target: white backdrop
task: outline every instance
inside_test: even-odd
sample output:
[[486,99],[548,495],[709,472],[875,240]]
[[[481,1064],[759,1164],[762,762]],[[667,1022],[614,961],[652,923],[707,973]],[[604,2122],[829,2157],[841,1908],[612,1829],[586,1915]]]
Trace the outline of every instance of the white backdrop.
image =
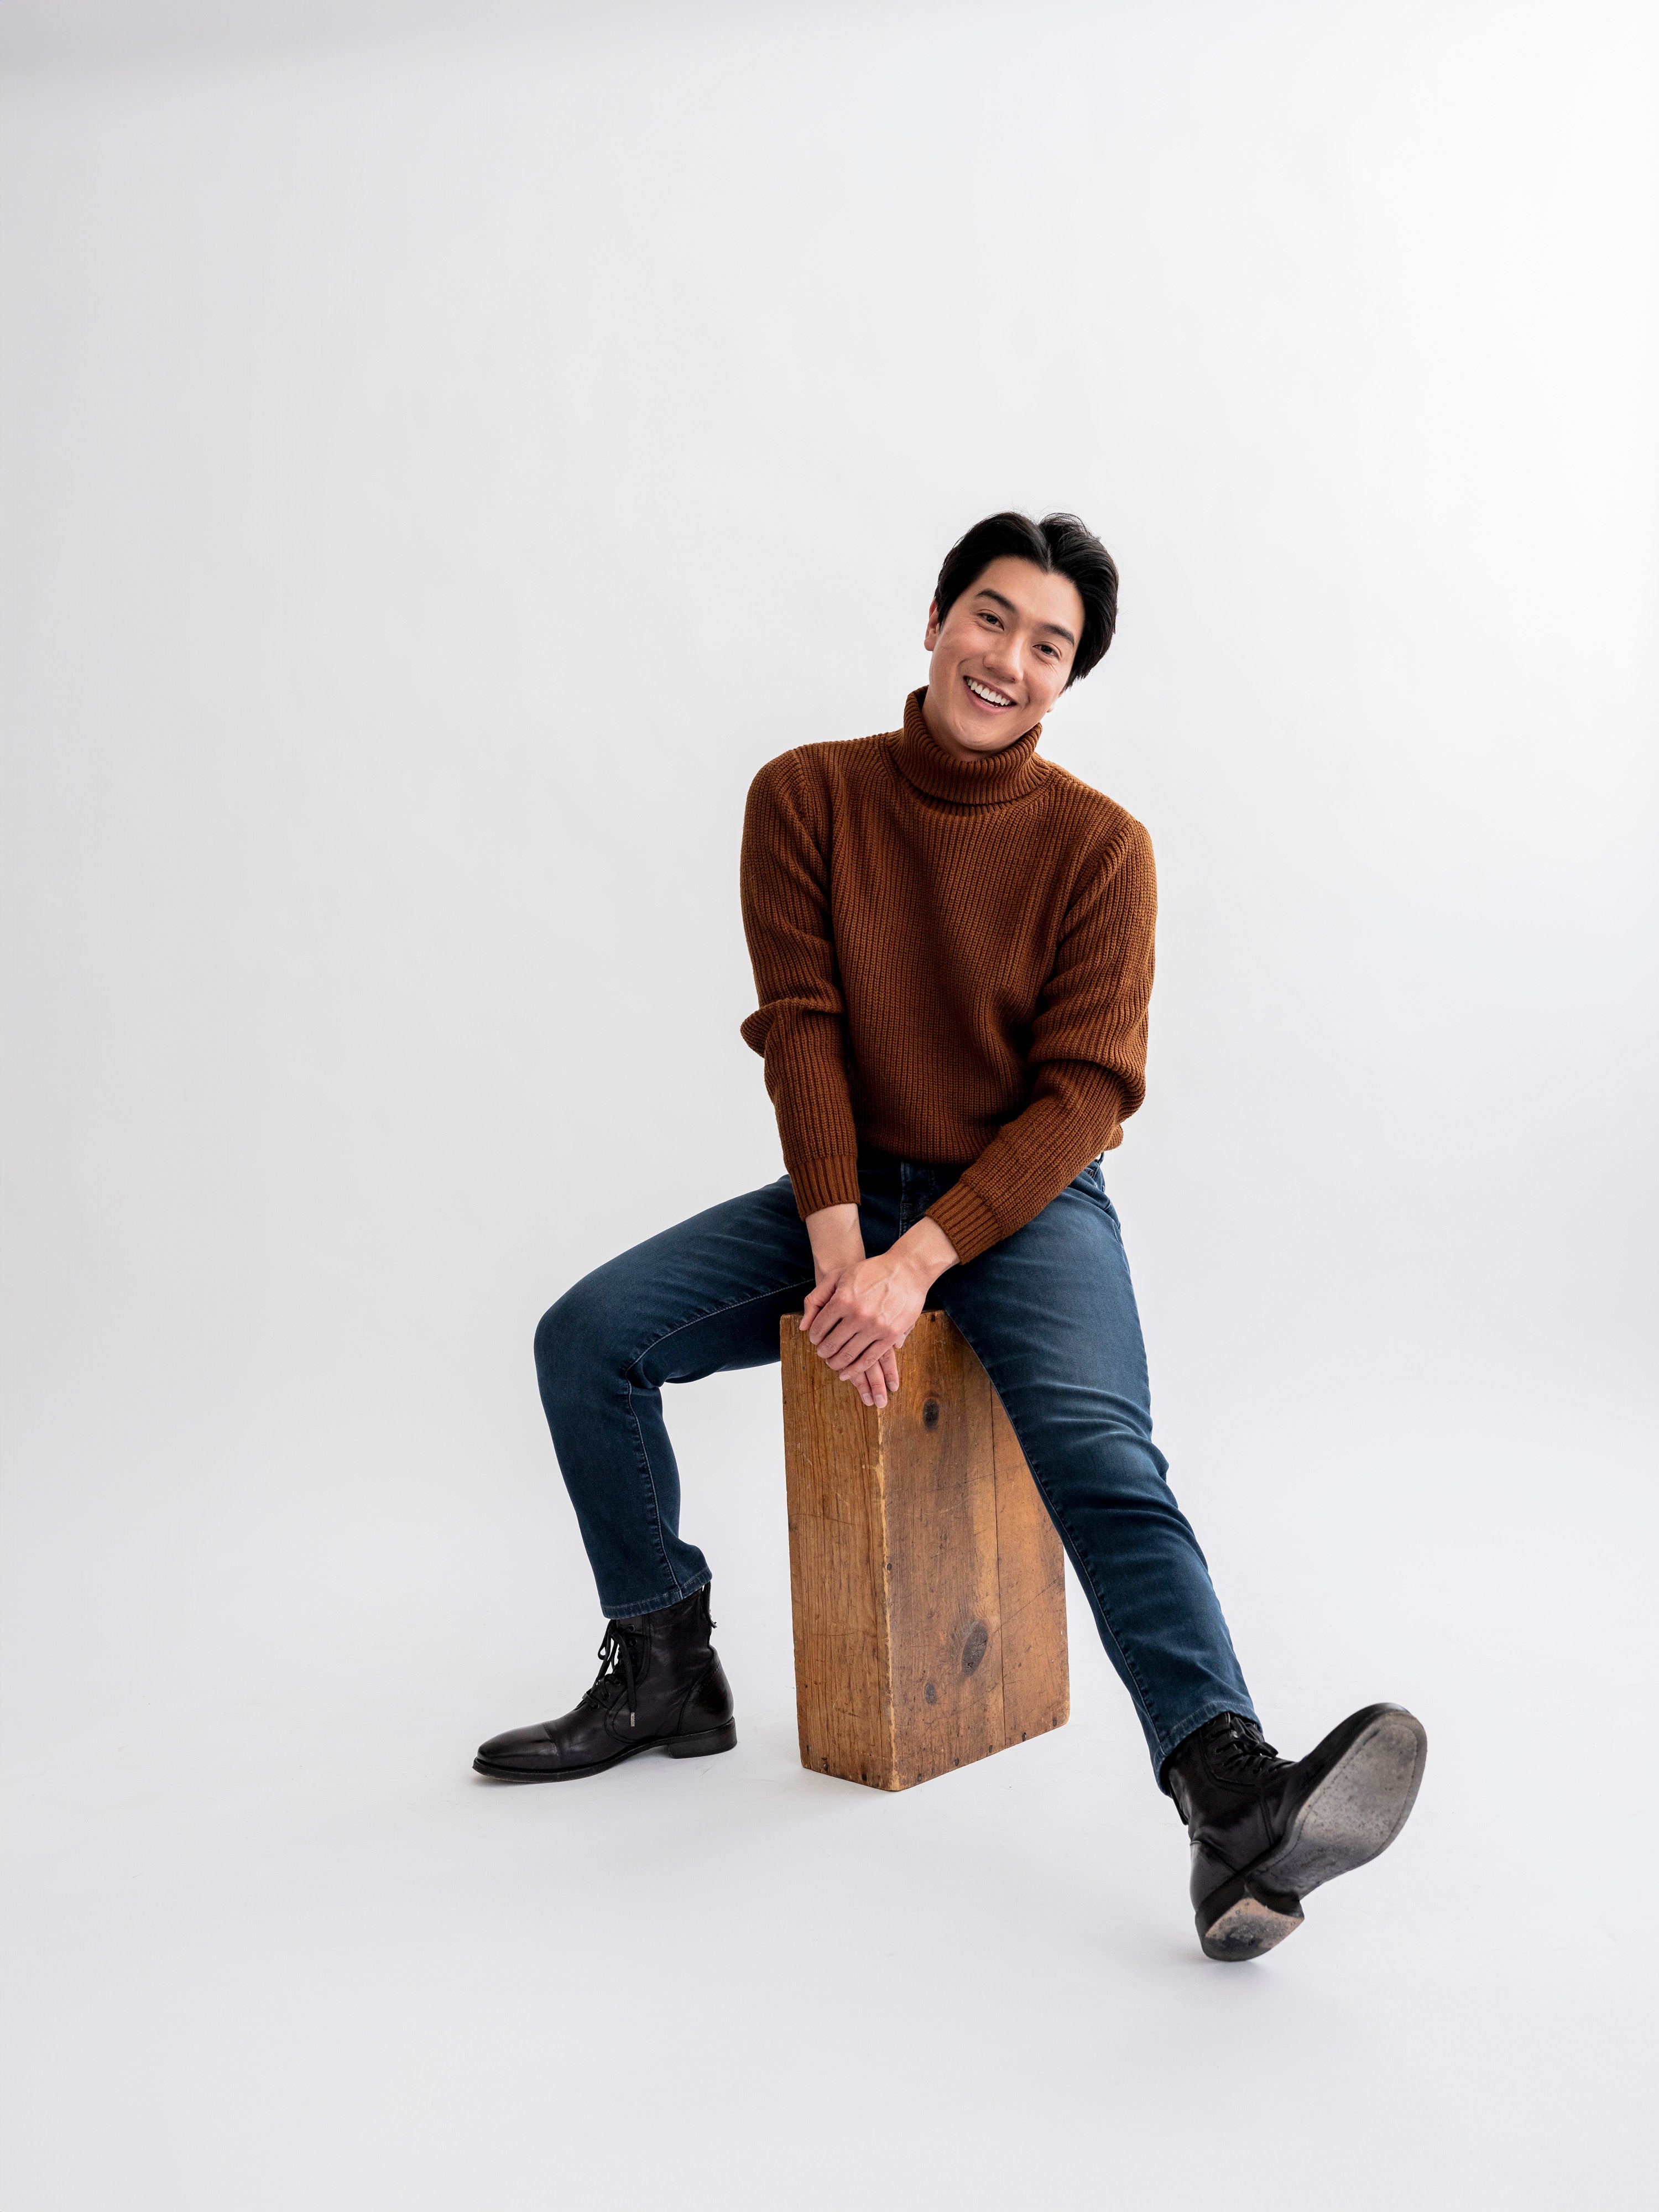
[[[1321,2168],[1338,2202],[1637,2201],[1625,2106],[1643,1895],[1628,1744],[1650,1733],[1653,793],[1659,496],[1652,19],[1602,5],[635,5],[281,10],[10,7],[7,11],[4,429],[9,1139],[8,1741],[19,1859],[21,2154],[31,2203],[237,2203],[530,2202],[676,2178],[691,2203],[1000,2201],[1012,2183],[1164,2202],[1174,2142],[1222,2160],[1241,2129],[1265,2205],[1281,2127],[1340,2161],[1389,2106],[1387,2166]],[[751,1000],[734,879],[747,779],[786,745],[895,725],[945,545],[998,505],[1080,511],[1123,570],[1118,642],[1051,722],[1046,749],[1149,823],[1164,901],[1148,1103],[1108,1165],[1140,1287],[1160,1428],[1271,1733],[1293,1753],[1366,1698],[1401,1697],[1429,1721],[1431,1777],[1407,1838],[1259,1972],[1194,1977],[1178,1827],[1146,1783],[1138,1732],[1074,1603],[1075,1723],[1064,1737],[896,1801],[833,1791],[795,1768],[775,1375],[717,1380],[670,1406],[746,1734],[739,1758],[684,1771],[642,1761],[592,1793],[489,1791],[466,1773],[479,1737],[563,1707],[586,1678],[600,1621],[536,1404],[528,1344],[542,1308],[611,1251],[780,1168],[760,1068],[737,1035]],[[696,2130],[653,2089],[641,2001],[683,2001]],[[964,2006],[1000,2024],[989,2077],[951,2062]]]

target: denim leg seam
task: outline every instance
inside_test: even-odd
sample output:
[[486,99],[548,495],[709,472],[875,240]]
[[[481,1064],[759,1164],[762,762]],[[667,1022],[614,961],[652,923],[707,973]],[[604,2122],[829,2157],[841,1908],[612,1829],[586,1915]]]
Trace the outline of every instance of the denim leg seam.
[[1143,1707],[1161,1742],[1164,1733],[1152,1695],[1130,1650],[1121,1639],[1102,1593],[1091,1559],[1076,1538],[1071,1524],[1055,1507],[1045,1482],[1027,1457],[1027,1465],[1053,1520],[1066,1539],[1074,1562],[1082,1567],[1088,1590],[1127,1674],[1133,1680]]
[[[1100,1589],[1092,1562],[1079,1542],[1069,1522],[1056,1506],[1041,1472],[1015,1427],[1015,1434],[1030,1474],[1056,1527],[1066,1542],[1066,1547],[1093,1600],[1099,1620],[1103,1622],[1128,1677],[1133,1680],[1144,1709],[1161,1743],[1165,1740],[1164,1729],[1139,1668],[1120,1638]],[[990,1364],[959,1321],[957,1325],[996,1386]],[[1012,1413],[1007,1414],[1011,1427],[1014,1427]]]
[[645,1476],[649,1492],[652,1533],[660,1561],[672,1585],[681,1597],[684,1595],[667,1559],[661,1533],[659,1502],[642,1430],[633,1407],[633,1388],[625,1373],[623,1379],[627,1401],[627,1414],[634,1438],[637,1457]]

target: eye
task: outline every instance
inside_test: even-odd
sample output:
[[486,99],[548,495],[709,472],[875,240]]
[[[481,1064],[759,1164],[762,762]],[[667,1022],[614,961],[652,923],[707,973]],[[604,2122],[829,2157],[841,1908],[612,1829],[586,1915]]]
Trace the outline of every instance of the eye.
[[1001,624],[999,617],[988,610],[981,610],[981,619],[991,626],[1000,628]]

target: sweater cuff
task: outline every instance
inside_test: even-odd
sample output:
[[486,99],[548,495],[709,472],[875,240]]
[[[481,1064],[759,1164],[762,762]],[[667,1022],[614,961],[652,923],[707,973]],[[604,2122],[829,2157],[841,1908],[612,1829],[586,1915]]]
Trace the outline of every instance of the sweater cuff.
[[829,1206],[845,1204],[859,1205],[861,1194],[855,1155],[831,1157],[789,1164],[789,1174],[799,1215],[802,1219]]
[[926,1218],[932,1218],[948,1237],[957,1255],[959,1264],[964,1265],[1001,1240],[1003,1232],[988,1205],[960,1180],[927,1209]]

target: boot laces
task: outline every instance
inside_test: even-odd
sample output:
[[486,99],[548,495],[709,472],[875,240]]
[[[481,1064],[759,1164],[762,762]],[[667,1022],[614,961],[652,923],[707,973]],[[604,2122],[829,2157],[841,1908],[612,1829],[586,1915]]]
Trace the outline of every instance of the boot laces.
[[601,1662],[599,1675],[583,1698],[583,1703],[600,1705],[610,1702],[615,1692],[606,1686],[621,1679],[627,1701],[630,1729],[636,1724],[635,1662],[631,1639],[611,1620],[596,1655]]
[[1279,1763],[1275,1747],[1265,1741],[1257,1725],[1243,1717],[1226,1712],[1210,1724],[1208,1749],[1212,1770],[1218,1780],[1233,1783],[1246,1783],[1256,1779]]

